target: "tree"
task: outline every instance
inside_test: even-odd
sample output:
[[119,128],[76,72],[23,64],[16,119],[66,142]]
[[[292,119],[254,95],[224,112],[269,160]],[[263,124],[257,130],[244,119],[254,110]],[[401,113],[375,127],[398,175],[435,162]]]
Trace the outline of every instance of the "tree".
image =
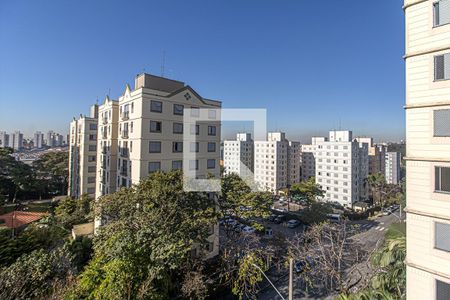
[[217,222],[217,213],[214,202],[204,193],[184,192],[182,186],[182,173],[178,171],[166,173],[156,172],[130,189],[123,189],[113,194],[101,197],[96,203],[97,217],[101,217],[105,223],[94,240],[94,251],[93,258],[80,277],[78,286],[73,293],[78,298],[123,299],[137,298],[160,299],[180,291],[183,277],[190,273],[186,269],[195,249],[205,250],[211,226]]
[[402,191],[402,187],[399,185],[387,184],[385,177],[382,173],[376,173],[368,176],[366,180],[370,188],[372,195],[373,202],[378,205],[382,206],[386,204],[390,200],[397,197]]
[[301,274],[301,278],[307,283],[306,289],[310,289],[316,293],[331,293],[338,291],[347,294],[349,290],[360,282],[363,278],[359,269],[361,263],[364,263],[367,254],[363,249],[360,244],[352,239],[346,222],[339,224],[324,223],[311,226],[308,230],[301,235],[289,240],[289,256],[300,262],[303,262],[305,271]]
[[321,202],[313,202],[306,208],[301,211],[301,217],[302,221],[308,224],[314,224],[321,223],[327,220],[327,215],[333,213],[333,209],[329,203]]
[[45,191],[51,194],[55,194],[62,195],[66,194],[68,185],[68,167],[69,163],[68,158],[68,151],[48,152],[42,156],[33,163],[33,168],[35,172],[38,186],[41,193]]
[[93,200],[87,195],[82,195],[79,199],[75,199],[70,197],[67,197],[61,200],[55,210],[55,217],[58,223],[65,228],[69,230],[72,229],[73,225],[84,223],[93,220],[91,213],[91,207],[93,204]]
[[295,198],[301,198],[305,200],[308,204],[309,205],[314,202],[323,197],[325,193],[321,188],[319,184],[316,184],[314,176],[308,179],[308,180],[293,184],[290,191],[291,195]]

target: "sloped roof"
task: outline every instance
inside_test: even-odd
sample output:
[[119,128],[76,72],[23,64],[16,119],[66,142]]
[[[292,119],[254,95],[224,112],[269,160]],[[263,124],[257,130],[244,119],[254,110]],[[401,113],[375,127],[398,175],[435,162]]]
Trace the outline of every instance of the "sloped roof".
[[9,228],[18,228],[22,226],[27,225],[38,220],[39,220],[45,216],[49,213],[37,212],[15,211],[2,215],[0,215],[0,220],[2,220],[6,223],[1,224]]

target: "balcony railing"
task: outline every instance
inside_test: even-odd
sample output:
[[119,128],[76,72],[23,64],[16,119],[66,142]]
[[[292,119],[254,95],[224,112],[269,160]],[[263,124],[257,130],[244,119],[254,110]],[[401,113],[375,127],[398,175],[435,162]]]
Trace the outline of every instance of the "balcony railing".
[[121,116],[122,120],[128,120],[129,118],[129,111],[125,111],[123,112],[122,112]]
[[124,138],[128,138],[129,137],[128,132],[129,131],[122,131],[121,137]]

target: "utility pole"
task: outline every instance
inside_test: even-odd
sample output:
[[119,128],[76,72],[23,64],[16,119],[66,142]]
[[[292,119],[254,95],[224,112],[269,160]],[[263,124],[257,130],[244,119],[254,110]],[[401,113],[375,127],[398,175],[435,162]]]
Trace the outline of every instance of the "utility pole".
[[289,261],[289,291],[288,298],[289,300],[293,300],[293,265],[294,263],[293,258],[290,258]]

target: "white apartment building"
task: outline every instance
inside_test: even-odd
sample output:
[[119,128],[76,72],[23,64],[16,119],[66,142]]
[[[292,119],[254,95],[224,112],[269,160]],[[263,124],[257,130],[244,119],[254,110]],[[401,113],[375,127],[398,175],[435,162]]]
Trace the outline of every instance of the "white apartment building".
[[365,137],[357,137],[356,140],[360,143],[364,143],[368,144],[369,166],[369,174],[374,174],[378,173],[385,174],[385,159],[387,150],[387,146],[382,144],[373,144],[373,138]]
[[400,154],[399,152],[387,152],[385,158],[385,178],[387,183],[390,184],[399,184],[401,178],[400,167],[400,163],[401,159]]
[[12,136],[12,140],[10,146],[15,150],[21,150],[23,147],[23,134],[19,131],[15,131]]
[[82,115],[80,115],[79,119],[74,119],[70,124],[69,158],[69,180],[68,195],[75,198],[78,198],[85,194],[93,198],[96,196],[96,183],[97,161],[97,136],[98,114],[98,110],[94,110],[89,117]]
[[272,132],[268,134],[267,141],[254,141],[254,181],[262,188],[277,194],[282,189],[286,188],[294,183],[298,183],[300,180],[300,143],[288,141],[285,137],[285,133],[281,132]]
[[251,137],[251,133],[238,133],[236,136],[236,140],[224,140],[224,173],[227,174],[235,173],[243,178],[251,176],[253,179],[254,163],[254,142]]
[[350,207],[356,202],[363,201],[367,199],[368,194],[367,185],[365,181],[368,175],[369,160],[368,157],[368,145],[352,139],[352,131],[329,131],[329,140],[317,142],[316,159],[316,183],[320,185],[325,192],[323,201],[339,202],[342,206]]
[[301,145],[301,181],[305,181],[311,178],[311,177],[315,177],[316,165],[316,157],[317,143],[327,141],[327,137],[312,137],[312,141],[310,145]]
[[8,134],[4,131],[0,131],[0,148],[9,147],[10,147],[10,143],[9,141],[10,135]]
[[406,87],[406,155],[407,237],[407,300],[421,299],[426,300],[430,299],[445,300],[450,299],[450,0],[404,0],[404,7],[406,27],[405,35]]
[[96,190],[96,198],[107,194],[114,193],[117,188],[117,169],[118,165],[117,160],[119,155],[124,158],[128,157],[128,146],[118,149],[118,131],[119,109],[119,102],[112,100],[110,100],[108,96],[105,99],[103,104],[98,107],[98,132],[97,155],[97,177],[96,181],[97,185]]
[[42,148],[43,146],[44,136],[40,131],[36,131],[38,132],[35,132],[33,140],[34,146],[36,148]]

